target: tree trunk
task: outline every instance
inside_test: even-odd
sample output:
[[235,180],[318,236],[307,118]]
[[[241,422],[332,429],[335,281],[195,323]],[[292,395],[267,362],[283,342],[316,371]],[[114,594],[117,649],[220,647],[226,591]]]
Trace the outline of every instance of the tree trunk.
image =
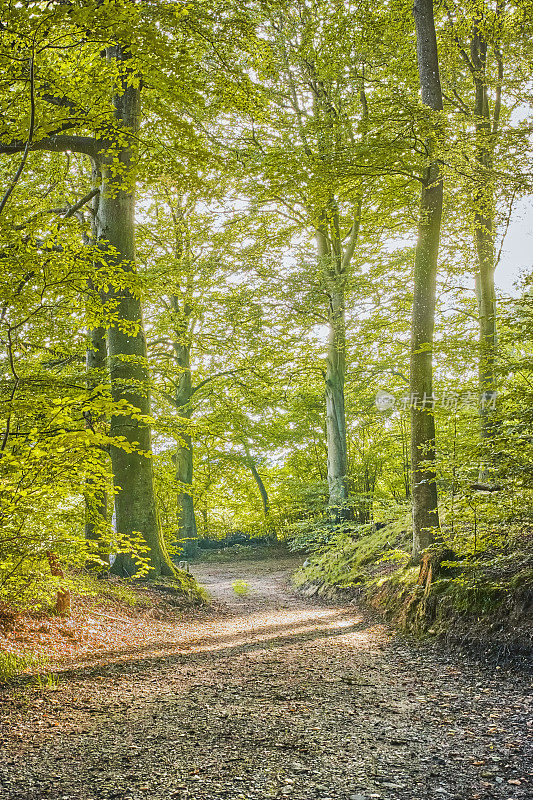
[[[98,542],[102,541],[102,534],[107,518],[107,492],[103,489],[99,480],[94,478],[89,474],[86,480],[85,503],[85,538],[89,541]],[[101,382],[106,373],[107,365],[106,333],[104,328],[100,326],[89,331],[89,345],[86,355],[86,365],[88,377],[88,390],[90,391]],[[107,455],[101,449],[95,450],[93,457],[96,461],[107,459]],[[87,427],[93,429],[102,421],[91,417],[86,419]],[[96,546],[95,555],[97,551],[100,559],[109,559],[100,547]],[[88,567],[98,569],[100,564],[93,562],[89,559]],[[88,289],[93,289],[91,284]]]
[[[176,479],[179,488],[177,496],[178,526],[178,540],[186,540],[186,551],[188,556],[196,556],[198,534],[194,508],[193,487],[193,446],[191,436],[187,429],[180,436],[181,440],[175,457]],[[194,393],[190,365],[190,344],[184,340],[187,332],[185,324],[173,343],[176,361],[180,369],[180,373],[175,403],[179,417],[187,424],[190,420],[192,415],[191,400]],[[174,311],[177,315],[181,311],[178,297],[172,296],[171,303]]]
[[[112,398],[115,403],[125,402],[142,415],[150,414],[149,383],[146,342],[143,325],[141,303],[138,294],[127,285],[135,267],[135,198],[134,194],[135,140],[139,130],[140,114],[140,98],[139,77],[128,65],[130,55],[125,47],[117,45],[106,49],[108,61],[117,63],[121,68],[120,87],[114,97],[115,115],[122,134],[105,143],[102,155],[102,179],[98,217],[98,241],[110,271],[116,275],[115,284],[106,297],[108,309],[113,319],[108,331],[108,350]],[[115,502],[116,526],[118,532],[128,537],[139,533],[148,546],[151,574],[171,576],[175,574],[164,545],[158,520],[153,482],[151,432],[148,422],[126,413],[112,416],[110,430],[112,437],[122,437],[125,447],[113,445],[110,452],[116,493]],[[132,576],[138,568],[130,555],[119,553],[113,566],[113,573]],[[113,157],[119,160],[113,164]]]
[[208,535],[208,510],[207,505],[204,504],[201,509],[202,518],[203,522],[203,529],[202,533],[203,537],[207,537]]
[[[85,505],[85,540],[101,543],[103,528],[107,520],[107,491],[103,489],[100,483],[89,475],[86,480]],[[86,354],[87,388],[89,393],[104,380],[107,373],[107,352],[105,327],[99,325],[89,330],[88,335],[89,340]],[[92,236],[84,235],[84,241],[87,246],[93,245],[97,239],[96,221],[98,216],[99,194],[93,199],[92,228]],[[92,415],[86,418],[86,426],[93,430],[103,420],[95,419]],[[93,162],[93,187],[101,180],[100,170]],[[109,561],[109,557],[102,547],[97,545],[95,551],[101,560]],[[96,450],[94,454],[95,461],[103,461],[109,457],[100,450]],[[89,278],[87,287],[90,294],[96,293],[96,288],[92,279]],[[98,569],[101,565],[89,558],[88,568]]]
[[344,292],[340,289],[331,293],[329,316],[329,325],[325,383],[328,481],[330,506],[336,518],[346,519],[351,516],[346,505],[348,498],[348,478],[346,426],[344,389],[346,348],[344,312]]
[[497,350],[496,310],[494,276],[495,268],[494,221],[493,151],[498,129],[500,110],[501,81],[503,77],[503,63],[501,55],[496,47],[499,80],[492,121],[486,78],[487,43],[479,18],[475,23],[472,38],[471,51],[475,93],[474,111],[476,136],[476,181],[474,191],[474,214],[475,238],[478,266],[476,277],[476,288],[479,316],[479,403],[481,443],[489,457],[480,467],[479,484],[489,484],[493,477],[492,473],[491,442],[494,435],[494,410],[497,388],[496,368]]
[[262,502],[264,515],[268,518],[269,512],[269,504],[268,493],[261,477],[255,465],[254,460],[246,443],[245,442],[244,447],[246,458],[246,463],[250,470],[258,487]]
[[476,276],[476,290],[479,314],[479,368],[478,373],[479,393],[480,434],[482,451],[478,479],[479,484],[485,486],[493,486],[495,477],[494,463],[495,409],[497,390],[496,365],[497,353],[497,338],[494,270],[494,245],[491,222],[487,217],[478,221],[483,215],[476,212],[476,239],[479,271]]
[[[434,126],[432,135],[427,142],[429,162],[425,171],[421,195],[419,224],[414,269],[414,291],[411,340],[410,386],[412,403],[411,414],[411,449],[413,516],[413,558],[418,559],[422,551],[438,538],[439,524],[435,463],[435,425],[433,405],[433,342],[436,296],[437,263],[443,200],[443,185],[438,164],[434,156],[437,127]],[[414,11],[417,40],[417,54],[422,100],[433,112],[443,109],[439,71],[437,45],[432,0],[415,0]]]
[[246,457],[246,463],[252,474],[256,483],[261,497],[266,525],[268,538],[277,542],[277,536],[275,530],[271,526],[269,500],[267,491],[261,476],[258,471],[253,458],[245,441],[243,444]]
[[349,510],[346,505],[348,498],[347,449],[345,407],[344,391],[346,351],[344,293],[340,264],[336,264],[329,239],[324,228],[319,226],[316,230],[317,254],[322,266],[328,273],[329,282],[328,337],[327,345],[325,385],[326,417],[327,472],[330,511],[333,518],[338,521],[349,517]]
[[[70,615],[71,609],[71,597],[68,589],[58,589],[56,600],[55,613],[60,616],[66,616]],[[50,551],[46,551],[46,555],[48,560],[51,573],[54,577],[64,578],[64,573],[56,554]]]
[[188,433],[181,436],[183,442],[178,447],[178,451],[175,458],[176,478],[179,488],[177,496],[178,516],[178,537],[179,541],[187,540],[187,552],[190,556],[196,547],[195,543],[198,537],[194,506],[192,481],[193,483],[193,454],[191,437]]

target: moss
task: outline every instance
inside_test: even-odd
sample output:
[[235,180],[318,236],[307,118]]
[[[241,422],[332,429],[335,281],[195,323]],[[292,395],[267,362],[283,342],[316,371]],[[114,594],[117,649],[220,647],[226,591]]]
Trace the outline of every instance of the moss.
[[520,571],[513,576],[510,581],[510,585],[514,588],[518,588],[533,585],[533,569],[529,568]]
[[442,559],[421,586],[420,567],[409,564],[410,536],[405,518],[376,530],[368,526],[336,534],[327,546],[311,555],[294,576],[294,585],[314,589],[322,596],[328,596],[328,592],[340,589],[358,589],[358,596],[382,613],[397,626],[419,635],[449,634],[457,623],[464,627],[472,624],[490,626],[492,620],[507,615],[505,609],[528,608],[533,590],[533,548],[528,546],[529,540],[524,540],[472,554],[455,554],[444,545],[440,552]]
[[154,605],[153,600],[137,588],[136,584],[131,581],[113,576],[108,576],[104,578],[97,578],[93,573],[81,572],[73,578],[73,585],[76,593],[82,596],[96,598],[104,602],[117,603],[135,608],[149,608]]
[[497,608],[505,598],[506,594],[505,589],[500,586],[459,584],[456,583],[450,592],[453,599],[454,608],[459,611],[463,611],[473,613],[487,613]]
[[205,589],[199,585],[191,574],[181,570],[176,570],[176,574],[173,578],[159,579],[156,581],[150,581],[147,583],[148,587],[176,596],[192,604],[202,604],[208,602],[209,596]]
[[82,595],[93,597],[112,603],[117,603],[139,609],[149,609],[155,605],[155,600],[145,589],[153,589],[158,590],[192,604],[208,602],[208,595],[205,589],[199,586],[192,575],[181,570],[176,570],[175,577],[167,578],[130,580],[111,576],[102,580],[90,574],[84,574],[78,577],[76,584],[76,590]]
[[331,544],[322,551],[314,554],[306,562],[293,576],[293,581],[296,586],[316,582],[335,588],[353,588],[362,586],[372,581],[376,564],[382,564],[389,573],[394,571],[394,558],[407,559],[408,555],[405,547],[410,537],[406,530],[398,530],[397,526],[390,524],[377,529],[367,525],[354,530],[338,534]]

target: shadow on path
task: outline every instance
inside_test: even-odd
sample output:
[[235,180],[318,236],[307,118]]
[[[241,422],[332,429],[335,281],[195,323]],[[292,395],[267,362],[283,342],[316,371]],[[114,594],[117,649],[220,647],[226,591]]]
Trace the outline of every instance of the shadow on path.
[[[155,642],[144,648],[136,648],[119,652],[121,657],[92,666],[83,664],[79,666],[56,670],[55,673],[60,680],[77,681],[108,675],[128,677],[130,671],[148,671],[160,668],[168,669],[172,664],[198,663],[215,659],[230,658],[244,654],[264,650],[282,650],[298,644],[305,644],[364,631],[371,626],[370,622],[359,617],[347,619],[345,614],[338,613],[331,615],[324,620],[324,624],[316,624],[310,629],[302,630],[302,626],[285,625],[266,626],[261,633],[245,632],[219,637],[206,637],[195,642]],[[155,655],[138,658],[139,650],[153,651]],[[126,668],[122,674],[119,670],[120,666]],[[168,651],[161,655],[160,650]],[[33,679],[29,675],[28,682]]]

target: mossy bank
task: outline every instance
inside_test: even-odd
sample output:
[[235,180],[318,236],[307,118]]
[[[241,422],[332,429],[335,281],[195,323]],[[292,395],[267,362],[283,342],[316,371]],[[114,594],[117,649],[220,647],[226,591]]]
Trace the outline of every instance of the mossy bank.
[[293,575],[293,583],[303,595],[344,602],[356,601],[365,603],[383,614],[388,621],[403,630],[421,636],[439,636],[451,643],[486,652],[490,650],[499,656],[529,658],[533,653],[533,537],[522,533],[509,536],[508,540],[486,548],[481,552],[456,555],[450,548],[430,583],[420,581],[420,566],[411,564],[410,555],[411,535],[407,518],[389,523],[348,526],[329,535],[328,542],[306,548],[309,555],[303,565]]

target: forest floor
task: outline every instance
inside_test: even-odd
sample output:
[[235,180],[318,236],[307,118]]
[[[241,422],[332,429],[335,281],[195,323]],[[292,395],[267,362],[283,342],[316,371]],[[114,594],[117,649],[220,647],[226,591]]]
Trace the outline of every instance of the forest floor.
[[[288,560],[195,565],[193,572],[214,598],[210,608],[159,621],[145,614],[126,643],[115,641],[110,648],[57,656],[53,678],[37,687],[15,685],[1,694],[0,797],[10,800],[179,800],[263,800],[271,797],[300,800],[426,800],[430,798],[468,800],[531,798],[528,728],[532,721],[528,677],[516,668],[477,662],[394,634],[373,617],[354,606],[341,607],[294,595],[287,579],[296,562]],[[231,586],[236,579],[248,582],[250,591],[238,597]]]

